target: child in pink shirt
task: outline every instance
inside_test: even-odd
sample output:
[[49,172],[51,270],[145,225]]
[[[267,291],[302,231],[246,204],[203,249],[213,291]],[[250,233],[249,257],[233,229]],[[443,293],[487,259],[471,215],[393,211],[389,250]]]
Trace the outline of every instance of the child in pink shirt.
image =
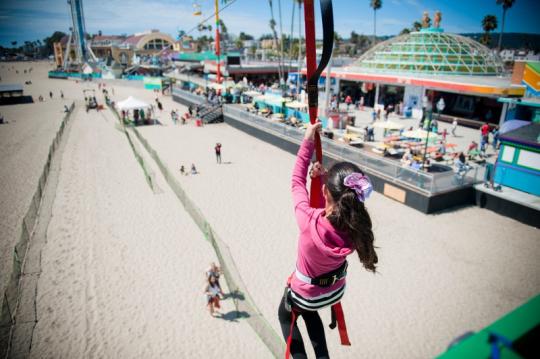
[[305,137],[299,149],[292,178],[292,191],[296,218],[300,231],[296,269],[289,279],[288,286],[279,308],[278,314],[284,338],[290,343],[290,352],[294,358],[307,358],[302,338],[295,321],[296,316],[303,316],[317,358],[328,358],[328,353],[323,326],[317,310],[336,304],[340,301],[345,291],[346,257],[356,251],[361,262],[367,270],[375,272],[378,259],[374,247],[374,240],[371,219],[363,203],[372,192],[372,186],[369,180],[356,165],[348,162],[337,163],[326,173],[319,163],[314,163],[310,177],[323,176],[323,185],[322,190],[326,208],[310,208],[306,180],[310,160],[313,154],[315,132],[320,130],[320,123],[308,125]]

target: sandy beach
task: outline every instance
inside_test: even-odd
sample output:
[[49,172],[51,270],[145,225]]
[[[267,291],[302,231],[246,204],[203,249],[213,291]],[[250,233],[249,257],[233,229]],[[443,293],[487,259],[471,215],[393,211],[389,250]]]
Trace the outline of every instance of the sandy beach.
[[[161,191],[154,193],[145,181],[143,173],[111,112],[77,111],[61,163],[62,168],[42,260],[37,301],[38,317],[31,357],[160,357],[259,358],[272,356],[245,321],[211,318],[205,307],[202,292],[204,270],[217,256],[163,179],[154,163],[150,163]],[[339,346],[338,332],[325,329],[332,358],[407,358],[432,357],[443,351],[451,340],[467,331],[480,329],[540,292],[540,231],[481,208],[470,206],[428,216],[374,192],[367,205],[373,221],[380,262],[377,276],[363,271],[356,256],[349,257],[348,289],[343,301],[352,347]],[[193,123],[173,126],[169,114],[171,109],[187,110],[167,96],[159,96],[165,108],[159,119],[162,125],[138,127],[141,134],[158,153],[229,249],[252,299],[273,328],[279,332],[277,309],[287,276],[294,270],[298,232],[293,213],[290,185],[294,156],[224,124],[195,127]],[[16,117],[17,121],[0,127],[0,148],[14,153],[2,158],[2,212],[11,216],[2,218],[2,277],[11,264],[10,252],[24,213],[37,182],[48,146],[55,132],[53,116],[61,120],[62,102],[37,104],[1,107],[9,122]],[[46,64],[35,64],[29,94],[48,93],[48,88],[63,89],[67,100],[81,99],[83,86],[97,89],[97,84],[78,84],[74,81],[46,80]],[[131,95],[153,103],[156,94],[115,80],[113,100],[120,101]],[[201,173],[193,176],[181,176],[178,168],[195,164]],[[222,143],[223,165],[216,164],[213,149],[216,142]],[[40,125],[26,125],[42,116],[52,120]],[[224,314],[234,312],[231,300],[224,300]],[[325,324],[329,323],[329,309],[321,313]]]
[[[451,340],[468,330],[479,330],[540,291],[540,267],[535,259],[540,253],[539,230],[476,207],[468,207],[434,215],[425,215],[376,193],[367,204],[374,223],[376,240],[379,247],[379,275],[371,275],[363,271],[356,257],[351,257],[347,293],[343,301],[353,347],[340,347],[337,333],[327,331],[329,347],[333,357],[430,357],[442,352]],[[294,219],[290,187],[290,175],[294,161],[293,156],[223,124],[198,128],[191,125],[174,127],[171,123],[166,127],[147,127],[139,129],[172,169],[194,162],[202,173],[198,176],[178,178],[218,232],[231,248],[242,276],[257,304],[271,324],[278,330],[276,308],[287,276],[294,270],[297,229]],[[223,161],[231,164],[216,165],[212,146],[218,141],[223,144]],[[329,323],[329,311],[323,311],[323,321]],[[273,280],[260,281],[271,276]]]
[[[13,248],[20,236],[22,220],[30,204],[46,161],[50,145],[62,121],[64,104],[70,104],[67,94],[64,100],[58,98],[32,104],[1,106],[0,110],[7,123],[0,126],[0,184],[1,191],[0,202],[0,277],[0,293],[4,292],[6,283],[10,276],[13,256]],[[39,93],[46,94],[45,88],[51,85],[44,81],[40,81],[46,74],[47,66],[43,64],[29,63],[2,63],[0,70],[3,83],[21,83],[28,78],[33,78],[36,84],[25,87],[25,94],[36,94],[36,100]],[[22,74],[24,68],[29,68],[32,65],[36,70],[31,76]],[[13,66],[21,72],[17,75],[15,70],[7,71],[8,66]]]
[[35,331],[31,356],[36,358],[111,357],[123,358],[134,357],[232,357],[241,351],[248,357],[269,357],[269,353],[245,322],[236,321],[231,301],[224,300],[222,311],[226,319],[211,318],[204,305],[203,285],[204,271],[210,262],[216,260],[211,247],[169,190],[162,184],[164,191],[156,196],[147,184],[122,132],[115,129],[116,120],[110,112],[86,112],[82,109],[77,112],[63,158],[58,191],[47,236],[48,240],[43,252],[42,273],[39,281],[38,304],[39,321]]

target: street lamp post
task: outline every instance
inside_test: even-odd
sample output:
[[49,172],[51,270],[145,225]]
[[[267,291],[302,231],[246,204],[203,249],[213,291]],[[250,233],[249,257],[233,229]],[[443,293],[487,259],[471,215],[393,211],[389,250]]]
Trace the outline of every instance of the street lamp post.
[[[428,117],[427,132],[426,141],[424,151],[423,161],[422,164],[422,168],[424,168],[426,160],[427,154],[427,148],[429,140],[429,135],[431,131],[431,116]],[[440,121],[440,113],[444,110],[445,106],[445,103],[443,98],[441,97],[437,103],[436,106],[438,115],[437,117],[437,121]]]

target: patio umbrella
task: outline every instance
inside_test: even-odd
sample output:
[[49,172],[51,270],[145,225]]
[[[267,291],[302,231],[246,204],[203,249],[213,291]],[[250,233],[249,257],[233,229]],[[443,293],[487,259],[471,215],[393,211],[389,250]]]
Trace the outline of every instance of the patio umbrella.
[[417,130],[403,132],[402,136],[408,138],[410,138],[424,140],[429,137],[429,141],[433,140],[434,141],[439,139],[439,136],[435,133],[426,131],[422,129],[415,129]]
[[375,128],[380,128],[388,130],[400,130],[405,127],[404,125],[391,121],[386,121],[382,122],[377,122],[372,126]]
[[242,93],[245,95],[251,97],[258,97],[263,96],[260,92],[254,91],[246,91]]
[[286,103],[286,106],[293,109],[303,109],[307,108],[307,104],[297,101],[293,101]]

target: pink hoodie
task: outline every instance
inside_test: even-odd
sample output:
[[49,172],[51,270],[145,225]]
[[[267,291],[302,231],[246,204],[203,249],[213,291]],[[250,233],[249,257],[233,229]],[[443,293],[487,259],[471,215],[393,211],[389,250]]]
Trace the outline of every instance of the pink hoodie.
[[[323,208],[310,208],[308,192],[306,188],[306,179],[309,165],[314,149],[314,142],[304,139],[298,152],[295,166],[292,177],[292,191],[296,217],[300,232],[296,267],[304,275],[313,278],[332,271],[340,267],[345,261],[347,256],[353,252],[352,244],[348,239],[346,233],[337,231],[325,217],[325,212]],[[335,291],[345,285],[345,278],[328,287],[321,287],[303,282],[293,274],[291,280],[291,289],[303,297],[311,298]]]

